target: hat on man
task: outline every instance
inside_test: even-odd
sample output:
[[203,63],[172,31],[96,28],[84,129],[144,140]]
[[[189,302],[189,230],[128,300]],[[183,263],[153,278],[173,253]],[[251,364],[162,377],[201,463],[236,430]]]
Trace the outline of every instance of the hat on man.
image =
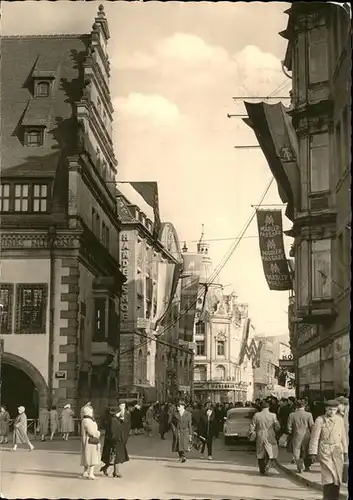
[[349,399],[343,396],[341,396],[336,399],[340,405],[341,404],[342,404],[346,406],[349,405]]
[[305,407],[306,403],[304,400],[296,400],[295,405],[296,408],[301,408]]
[[334,399],[332,400],[325,401],[325,407],[329,407],[336,408],[338,407],[339,403],[337,400]]
[[185,408],[186,404],[184,400],[180,400],[178,403],[178,406],[184,406]]

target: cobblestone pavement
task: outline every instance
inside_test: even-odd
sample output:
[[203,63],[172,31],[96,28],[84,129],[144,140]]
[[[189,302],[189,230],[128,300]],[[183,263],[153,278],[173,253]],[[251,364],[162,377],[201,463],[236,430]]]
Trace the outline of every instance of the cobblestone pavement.
[[233,500],[302,500],[317,500],[321,498],[321,493],[298,484],[276,470],[271,471],[269,477],[259,476],[254,453],[245,446],[237,445],[226,448],[221,439],[215,441],[213,461],[201,459],[199,454],[195,452],[190,453],[187,462],[182,465],[171,451],[171,435],[164,442],[157,437],[131,436],[128,445],[131,461],[121,466],[122,478],[104,477],[97,470],[97,481],[81,480],[80,455],[80,440],[48,442],[34,442],[37,446],[33,452],[20,448],[16,453],[10,452],[10,447],[2,447],[0,456],[1,482],[1,495],[6,498],[136,498],[144,499],[155,498],[165,499],[172,498],[182,498],[186,500],[206,498],[212,500],[228,499]]

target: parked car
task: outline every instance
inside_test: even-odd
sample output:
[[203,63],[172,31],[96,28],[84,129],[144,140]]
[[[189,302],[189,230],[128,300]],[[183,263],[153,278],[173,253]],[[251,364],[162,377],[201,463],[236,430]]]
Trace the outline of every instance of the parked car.
[[233,408],[228,410],[224,425],[223,432],[225,444],[229,444],[231,440],[236,439],[244,439],[248,440],[249,436],[250,424],[254,415],[258,411],[254,408],[248,407],[241,407],[239,408]]

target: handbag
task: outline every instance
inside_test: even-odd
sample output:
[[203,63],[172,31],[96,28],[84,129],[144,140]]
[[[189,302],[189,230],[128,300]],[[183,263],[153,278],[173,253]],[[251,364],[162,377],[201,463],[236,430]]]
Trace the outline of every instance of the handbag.
[[284,433],[279,437],[278,443],[279,447],[283,448],[287,448],[288,444],[288,438],[289,438],[288,434]]
[[91,436],[89,436],[88,442],[89,444],[98,445],[100,442],[99,438]]

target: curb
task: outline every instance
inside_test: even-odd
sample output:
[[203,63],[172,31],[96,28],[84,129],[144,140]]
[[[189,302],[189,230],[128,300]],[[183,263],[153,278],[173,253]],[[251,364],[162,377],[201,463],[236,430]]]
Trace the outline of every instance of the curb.
[[[274,461],[277,467],[282,471],[293,478],[298,482],[306,486],[314,489],[321,492],[323,491],[322,485],[319,483],[315,481],[311,481],[305,478],[298,474],[294,471],[285,466],[275,459]],[[347,500],[348,498],[348,492],[347,494],[340,492],[339,496],[340,500]]]

